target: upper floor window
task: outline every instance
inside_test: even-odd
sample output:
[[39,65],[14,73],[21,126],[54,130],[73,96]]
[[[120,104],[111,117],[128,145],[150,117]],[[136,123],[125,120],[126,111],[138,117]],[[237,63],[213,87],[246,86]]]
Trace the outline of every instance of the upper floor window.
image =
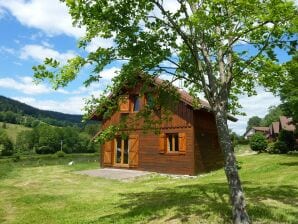
[[149,108],[153,108],[154,106],[154,99],[152,94],[148,93],[147,95],[146,93],[146,104]]
[[140,109],[140,97],[137,95],[136,95],[132,97],[133,105],[133,112],[138,112]]

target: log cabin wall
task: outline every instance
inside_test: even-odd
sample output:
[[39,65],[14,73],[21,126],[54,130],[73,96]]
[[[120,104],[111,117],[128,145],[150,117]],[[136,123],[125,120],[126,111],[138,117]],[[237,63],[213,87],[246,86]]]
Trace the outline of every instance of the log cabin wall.
[[201,110],[194,111],[194,142],[195,172],[200,173],[205,172],[219,168],[223,166],[223,160],[224,162],[223,154],[219,146],[218,138],[215,120],[213,114],[209,112]]
[[[165,173],[182,174],[195,175],[194,150],[194,139],[193,116],[193,109],[185,103],[181,101],[177,106],[177,108],[174,112],[171,120],[167,122],[163,122],[159,132],[167,134],[174,133],[185,133],[185,153],[168,152],[160,153],[160,135],[157,135],[151,132],[145,133],[144,132],[141,126],[129,131],[129,135],[138,135],[139,141],[139,159],[138,166],[133,169],[135,169]],[[113,146],[113,142],[110,141],[105,143],[102,148],[101,159],[101,163],[103,167],[113,166],[114,151]],[[111,118],[103,122],[102,129],[104,129],[113,124],[117,124],[123,115],[119,112],[116,112]],[[111,152],[112,162],[111,164],[104,164],[105,153],[111,149],[112,148]],[[144,96],[141,100],[141,108],[145,102]],[[130,113],[126,116],[134,116],[134,113]]]

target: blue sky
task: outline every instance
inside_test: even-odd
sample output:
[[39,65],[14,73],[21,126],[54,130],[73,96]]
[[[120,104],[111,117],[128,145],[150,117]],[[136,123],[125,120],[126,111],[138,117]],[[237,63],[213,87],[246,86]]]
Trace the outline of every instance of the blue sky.
[[[70,15],[68,15],[66,6],[58,0],[0,0],[0,95],[9,97],[39,108],[74,114],[83,114],[82,109],[84,105],[84,98],[88,98],[92,95],[99,96],[119,68],[115,63],[111,65],[102,72],[103,79],[100,83],[96,83],[87,88],[83,86],[82,82],[88,75],[88,70],[83,71],[80,75],[78,79],[74,81],[66,88],[55,91],[46,83],[35,85],[32,81],[33,72],[31,66],[41,63],[45,57],[52,57],[62,61],[69,59],[77,53],[83,53],[83,50],[77,50],[77,40],[84,35],[85,30],[72,27]],[[256,115],[262,117],[264,116],[269,106],[278,104],[280,100],[271,94],[260,89],[258,95],[250,98],[243,96],[240,97],[240,101],[243,106],[243,111],[247,113],[247,117],[239,116],[239,122],[229,124],[233,130],[241,135],[245,130],[246,124],[248,117]],[[85,50],[89,52],[95,49],[99,46],[110,46],[112,41],[98,38],[92,41],[91,43]],[[285,55],[279,55],[283,60],[287,60]],[[174,3],[169,5],[174,8]]]

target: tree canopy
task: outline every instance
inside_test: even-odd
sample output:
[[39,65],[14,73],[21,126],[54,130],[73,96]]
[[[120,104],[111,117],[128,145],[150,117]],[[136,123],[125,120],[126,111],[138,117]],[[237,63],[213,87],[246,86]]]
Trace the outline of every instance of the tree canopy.
[[250,118],[249,119],[247,123],[247,126],[246,131],[247,131],[253,127],[256,126],[260,126],[261,122],[262,122],[262,118],[261,118],[257,116],[254,116]]
[[282,84],[280,91],[280,94],[282,102],[283,102],[282,107],[284,110],[287,116],[292,117],[295,122],[298,123],[298,52],[292,59],[292,60],[284,64],[287,74],[288,74],[285,80]]

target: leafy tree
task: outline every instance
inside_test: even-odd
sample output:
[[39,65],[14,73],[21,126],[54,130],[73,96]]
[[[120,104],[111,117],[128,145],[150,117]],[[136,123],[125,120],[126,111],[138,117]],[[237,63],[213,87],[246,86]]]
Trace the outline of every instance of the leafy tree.
[[84,127],[84,131],[88,133],[89,135],[93,137],[93,136],[97,135],[96,134],[99,130],[100,126],[97,124],[88,124]]
[[22,131],[19,133],[18,134],[16,140],[16,149],[21,153],[25,153],[29,154],[29,153],[33,152],[34,147],[37,143],[38,138],[36,135],[36,131],[32,130],[25,130],[27,131]]
[[39,148],[43,146],[47,146],[47,149],[43,151],[45,151],[48,153],[54,153],[60,150],[61,137],[59,128],[43,124],[43,125],[38,126],[38,136],[39,134],[38,144],[37,144]]
[[249,119],[247,123],[247,129],[246,127],[247,132],[249,130],[253,127],[256,126],[260,126],[262,121],[262,120],[261,118],[257,116],[254,116],[250,118]]
[[13,144],[12,142],[7,135],[5,131],[0,130],[0,155],[6,156],[10,156],[13,155],[14,151]]
[[281,84],[282,84],[280,92],[280,96],[283,103],[283,108],[286,112],[286,115],[292,117],[295,123],[298,123],[298,71],[298,53],[296,53],[296,54],[292,59],[291,61],[287,62],[284,66],[288,75],[285,79]]
[[266,149],[268,144],[266,139],[264,135],[261,133],[257,133],[252,136],[251,135],[250,142],[250,146],[253,151],[261,152],[265,150]]
[[278,140],[280,142],[281,142],[285,143],[286,147],[286,150],[281,150],[282,153],[288,153],[286,152],[294,150],[295,142],[295,140],[294,133],[290,131],[284,130],[283,130],[279,133]]
[[283,115],[284,113],[281,107],[282,106],[271,106],[271,108],[270,106],[267,114],[266,114],[261,123],[261,126],[268,126],[274,122],[279,121],[279,117]]
[[[66,65],[52,59],[46,59],[44,64],[33,67],[37,80],[50,79],[54,88],[64,86],[76,78],[81,68],[87,64],[93,66],[93,73],[85,83],[87,86],[101,78],[99,74],[106,66],[116,61],[124,62],[118,76],[114,78],[112,87],[108,89],[114,97],[112,101],[106,97],[90,100],[87,110],[93,113],[95,108],[106,117],[110,116],[117,108],[118,96],[124,86],[129,87],[136,84],[140,73],[148,74],[153,77],[162,74],[172,75],[173,80],[184,80],[184,84],[195,98],[202,91],[210,105],[215,117],[219,136],[220,145],[224,153],[225,163],[225,172],[227,177],[233,209],[233,223],[250,223],[246,210],[243,191],[238,173],[233,147],[229,134],[227,122],[227,116],[228,112],[236,113],[239,106],[238,95],[246,93],[251,96],[256,93],[254,89],[255,85],[263,85],[274,89],[283,77],[274,49],[278,47],[290,52],[297,45],[293,37],[297,31],[297,10],[292,1],[272,0],[263,1],[259,0],[244,1],[232,0],[225,1],[219,0],[196,1],[192,0],[177,0],[177,10],[169,10],[163,0],[122,0],[114,1],[100,0],[96,1],[78,0],[65,0],[75,24],[79,26],[85,26],[87,31],[85,36],[79,43],[80,48],[85,48],[92,39],[98,37],[114,39],[114,45],[106,48],[101,47],[84,57],[78,56],[68,61]],[[168,97],[173,96],[177,97],[169,84],[165,82],[158,95]],[[121,124],[117,126],[111,126],[101,133],[101,140],[110,137],[113,132],[121,131]],[[150,113],[142,113],[146,119],[150,121]],[[162,102],[170,104],[169,100]],[[166,111],[168,105],[163,105]],[[195,99],[194,104],[198,105]]]
[[7,128],[7,126],[6,122],[3,122],[2,124],[2,128],[5,129]]

